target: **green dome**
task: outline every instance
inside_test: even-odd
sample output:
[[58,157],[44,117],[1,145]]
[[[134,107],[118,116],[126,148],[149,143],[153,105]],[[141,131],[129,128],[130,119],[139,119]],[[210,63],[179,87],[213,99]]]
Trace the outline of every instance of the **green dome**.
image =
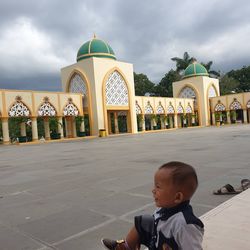
[[91,40],[83,44],[78,51],[77,56],[77,62],[84,59],[92,57],[96,57],[107,58],[116,60],[116,58],[113,49],[107,43],[102,40],[98,39],[94,36],[95,37]]
[[202,65],[196,62],[194,62],[190,64],[185,70],[183,78],[193,77],[198,76],[209,76],[209,75],[205,67]]

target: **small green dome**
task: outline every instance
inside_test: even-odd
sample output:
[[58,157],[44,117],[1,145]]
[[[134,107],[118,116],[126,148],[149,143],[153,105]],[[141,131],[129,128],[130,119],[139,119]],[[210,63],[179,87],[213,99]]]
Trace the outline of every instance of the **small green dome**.
[[92,57],[96,57],[107,58],[116,60],[116,58],[113,49],[107,43],[102,40],[98,39],[94,36],[95,37],[91,40],[83,44],[78,51],[77,56],[77,62],[84,59]]
[[196,62],[194,62],[190,64],[185,70],[183,78],[193,77],[198,76],[209,76],[209,75],[205,67],[202,65]]

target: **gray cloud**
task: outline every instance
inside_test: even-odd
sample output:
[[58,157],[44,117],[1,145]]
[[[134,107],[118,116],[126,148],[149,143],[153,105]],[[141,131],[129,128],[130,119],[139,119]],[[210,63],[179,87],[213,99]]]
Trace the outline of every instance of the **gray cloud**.
[[212,0],[208,1],[200,0],[195,2],[190,0],[181,1],[159,0],[155,1],[147,0],[134,1],[110,0],[103,1],[91,0],[80,1],[50,0],[37,1],[27,0],[20,1],[14,0],[2,0],[0,6],[0,88],[9,88],[49,90],[60,90],[60,68],[75,63],[77,51],[82,44],[92,38],[94,32],[101,38],[109,43],[116,53],[118,60],[133,63],[135,71],[147,74],[154,82],[158,82],[166,72],[175,66],[170,57],[177,56],[181,57],[186,50],[199,60],[205,62],[213,60],[215,69],[225,71],[238,68],[250,64],[250,47],[249,43],[250,31],[250,4],[247,0],[231,1],[233,0],[224,1]]

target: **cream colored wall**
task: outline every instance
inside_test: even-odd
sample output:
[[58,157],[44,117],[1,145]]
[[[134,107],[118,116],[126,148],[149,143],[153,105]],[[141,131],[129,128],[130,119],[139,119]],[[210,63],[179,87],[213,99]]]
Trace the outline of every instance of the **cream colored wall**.
[[44,103],[44,97],[48,97],[50,103],[55,107],[58,116],[63,116],[62,110],[65,105],[68,104],[68,98],[72,98],[73,103],[75,104],[79,111],[79,115],[83,115],[82,108],[82,95],[80,94],[67,93],[53,92],[42,92],[34,91],[14,90],[0,90],[0,110],[2,113],[2,117],[8,117],[8,111],[16,101],[16,96],[20,96],[22,100],[21,101],[28,107],[31,112],[31,116],[35,117],[39,116],[37,112],[41,104]]
[[187,78],[177,82],[173,82],[173,95],[174,97],[178,97],[182,89],[187,86],[192,87],[195,91],[197,95],[198,109],[199,118],[201,127],[202,126],[209,126],[210,124],[209,104],[208,97],[208,88],[209,88],[211,84],[213,84],[218,94],[220,93],[219,90],[219,84],[218,79],[210,78],[211,77],[196,76],[198,77],[193,77]]

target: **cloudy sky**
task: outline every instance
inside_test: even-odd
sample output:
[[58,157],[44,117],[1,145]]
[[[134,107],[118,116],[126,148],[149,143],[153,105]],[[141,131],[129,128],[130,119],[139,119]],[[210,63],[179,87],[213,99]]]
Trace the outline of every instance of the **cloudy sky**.
[[93,33],[110,44],[114,51],[118,60],[133,63],[135,72],[146,74],[153,82],[158,83],[165,73],[176,66],[170,59],[175,56],[182,57],[185,51],[203,62],[213,61],[213,69],[225,72],[250,64],[250,1],[246,0],[205,0],[125,0],[38,0],[0,0],[0,88],[17,89],[50,90],[61,90],[60,73],[61,68],[76,62],[76,55],[80,46],[93,37]]

